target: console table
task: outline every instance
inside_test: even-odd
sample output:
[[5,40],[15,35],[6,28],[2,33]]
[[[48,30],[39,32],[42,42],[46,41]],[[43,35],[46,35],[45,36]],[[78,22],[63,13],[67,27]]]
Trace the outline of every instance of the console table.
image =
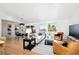
[[[34,46],[35,48],[36,43],[36,39],[34,38],[29,39],[25,38],[27,39],[23,39],[23,47],[24,49],[28,49],[31,50]],[[28,45],[26,47],[26,43],[27,41]]]

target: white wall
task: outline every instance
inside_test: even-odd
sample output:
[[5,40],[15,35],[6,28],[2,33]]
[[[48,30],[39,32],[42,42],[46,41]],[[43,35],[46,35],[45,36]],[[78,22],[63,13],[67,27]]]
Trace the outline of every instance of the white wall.
[[[2,20],[2,35],[5,36],[11,37],[15,37],[15,27],[16,23],[11,21]],[[7,27],[9,23],[10,24],[12,25],[11,30],[11,36],[9,35],[8,34],[7,28],[8,29]]]
[[57,32],[64,32],[64,33],[67,37],[69,34],[69,25],[67,20],[63,20],[56,22],[57,30]]
[[3,20],[3,19],[15,22],[21,22],[17,20],[15,19],[17,18],[14,18],[9,15],[8,15],[5,13],[1,11],[0,12],[0,19]]
[[71,20],[69,20],[69,25],[79,24],[79,18],[75,18]]
[[[46,24],[51,23],[55,25],[56,25],[57,32],[64,32],[65,36],[68,36],[69,34],[69,25],[68,20],[53,20],[51,21],[42,21],[34,23],[29,23],[29,25],[38,24]],[[26,25],[28,25],[27,23]]]
[[[63,20],[58,19],[54,20],[56,19],[52,19],[47,21],[43,20],[32,21],[29,23],[27,24],[37,24],[44,23],[42,24],[47,23],[52,23],[56,25],[57,31],[58,32],[64,32],[66,36],[67,34],[68,36],[69,31],[68,27],[69,25],[68,20],[63,19]],[[6,13],[0,12],[0,17],[1,19],[0,20],[3,19],[16,22],[21,22],[17,20],[8,15],[4,14]],[[1,33],[1,29],[0,30],[0,35]],[[0,26],[1,27],[1,23]],[[49,18],[50,18],[50,17],[49,16]],[[26,23],[27,23],[27,22],[26,21]],[[72,22],[71,21],[71,23],[72,23]]]
[[[2,35],[2,24],[2,20],[6,20],[19,23],[21,22],[12,17],[1,11],[0,12],[0,35]],[[5,27],[7,25],[3,26],[5,28]],[[6,29],[4,29],[4,30],[5,30]],[[4,32],[4,34],[5,34],[5,33]]]
[[2,22],[0,18],[0,37],[2,33]]

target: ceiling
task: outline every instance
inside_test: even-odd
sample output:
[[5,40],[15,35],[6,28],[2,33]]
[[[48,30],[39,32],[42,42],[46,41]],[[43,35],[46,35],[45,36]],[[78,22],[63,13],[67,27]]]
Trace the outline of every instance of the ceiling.
[[59,20],[66,20],[73,19],[73,17],[77,17],[79,14],[79,4],[77,3],[0,3],[0,11],[3,12],[8,15],[12,17],[17,19],[18,20],[26,23],[37,22],[44,21]]

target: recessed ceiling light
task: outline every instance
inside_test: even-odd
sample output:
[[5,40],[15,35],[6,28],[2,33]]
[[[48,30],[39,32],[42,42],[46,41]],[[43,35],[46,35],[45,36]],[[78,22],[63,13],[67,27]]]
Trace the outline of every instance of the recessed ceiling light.
[[24,18],[19,18],[22,19]]

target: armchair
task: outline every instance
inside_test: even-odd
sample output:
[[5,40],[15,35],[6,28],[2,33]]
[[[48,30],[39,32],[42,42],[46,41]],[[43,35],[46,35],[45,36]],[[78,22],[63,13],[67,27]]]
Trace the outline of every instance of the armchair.
[[58,55],[79,55],[79,40],[78,42],[74,42],[72,41],[68,42],[67,47],[63,46],[63,45],[53,41],[53,52]]
[[63,37],[64,33],[63,32],[59,32],[56,34],[54,34],[54,38],[58,40],[63,40]]

